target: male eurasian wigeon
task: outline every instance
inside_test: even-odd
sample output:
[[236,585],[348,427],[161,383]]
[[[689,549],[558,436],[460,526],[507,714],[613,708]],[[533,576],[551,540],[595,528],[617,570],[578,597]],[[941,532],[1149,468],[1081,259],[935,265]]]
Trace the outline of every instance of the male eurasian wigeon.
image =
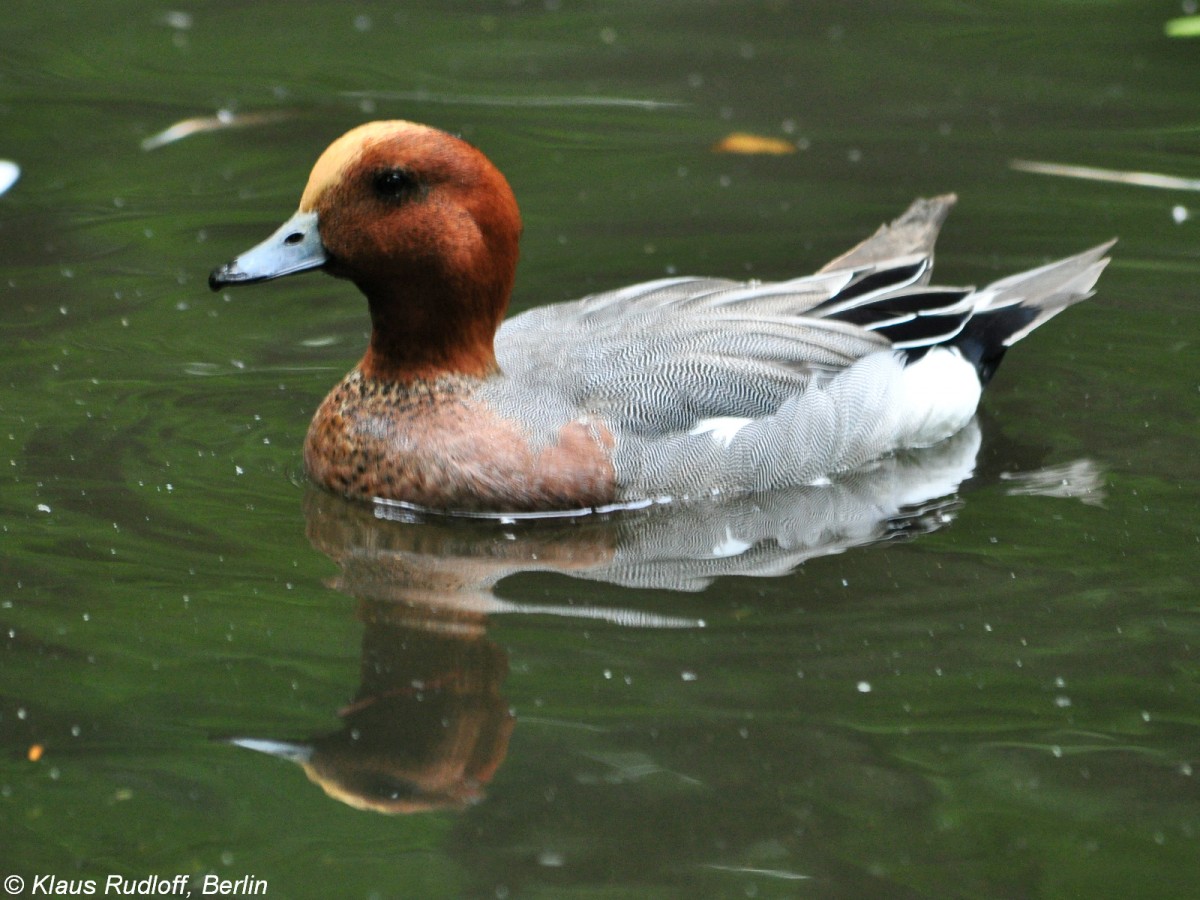
[[477,148],[442,131],[404,120],[361,125],[336,140],[317,160],[295,214],[265,241],[211,273],[213,290],[318,268],[353,281],[367,297],[373,328],[364,357],[318,407],[303,448],[306,470],[317,483],[347,497],[396,499],[432,509],[503,512],[580,509],[669,497],[677,499],[816,483],[901,449],[935,445],[965,426],[1007,348],[1068,306],[1090,296],[1112,242],[978,289],[930,286],[933,244],[954,196],[916,201],[900,218],[814,274],[778,283],[674,276],[531,310],[503,322],[515,276],[522,219],[507,180]]

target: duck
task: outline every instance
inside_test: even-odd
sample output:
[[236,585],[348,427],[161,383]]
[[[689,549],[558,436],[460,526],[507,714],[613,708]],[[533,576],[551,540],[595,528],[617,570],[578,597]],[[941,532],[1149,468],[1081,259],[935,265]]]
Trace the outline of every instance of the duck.
[[319,270],[352,282],[366,297],[372,330],[362,359],[318,406],[302,447],[305,471],[316,484],[352,500],[390,502],[447,513],[550,513],[753,493],[828,481],[900,452],[939,444],[972,422],[983,391],[1009,347],[1068,307],[1092,295],[1114,241],[977,288],[933,285],[933,243],[956,198],[951,194],[916,200],[902,215],[812,274],[775,282],[687,276],[660,278],[505,317],[515,282],[522,223],[514,193],[501,171],[477,147],[443,130],[404,120],[365,123],[340,136],[317,158],[294,214],[268,238],[210,273],[213,291]]

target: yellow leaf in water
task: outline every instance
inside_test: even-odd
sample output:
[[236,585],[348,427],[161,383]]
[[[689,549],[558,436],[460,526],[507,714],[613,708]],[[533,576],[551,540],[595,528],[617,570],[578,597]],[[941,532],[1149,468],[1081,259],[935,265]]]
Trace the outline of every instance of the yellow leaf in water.
[[717,153],[780,155],[795,153],[797,149],[795,144],[789,141],[778,138],[759,135],[743,132],[733,132],[716,143],[711,150]]
[[40,760],[44,751],[43,745],[39,744],[34,744],[29,747],[27,755],[29,761],[36,762]]

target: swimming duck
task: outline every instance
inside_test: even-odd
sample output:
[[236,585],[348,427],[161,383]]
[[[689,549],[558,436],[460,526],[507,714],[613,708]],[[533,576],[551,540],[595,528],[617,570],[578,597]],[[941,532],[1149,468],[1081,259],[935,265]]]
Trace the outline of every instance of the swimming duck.
[[974,415],[982,390],[1010,346],[1057,313],[1092,294],[1112,242],[977,289],[930,286],[933,244],[954,196],[918,200],[899,218],[812,275],[775,283],[678,276],[530,310],[503,322],[515,278],[522,219],[506,178],[477,148],[445,132],[405,120],[363,124],[337,139],[317,160],[295,213],[269,238],[211,273],[213,290],[318,269],[352,281],[367,297],[373,330],[364,357],[319,406],[306,437],[303,460],[311,479],[351,498],[397,500],[436,510],[513,512],[581,509],[633,502],[814,484],[902,449],[934,445],[963,428]]

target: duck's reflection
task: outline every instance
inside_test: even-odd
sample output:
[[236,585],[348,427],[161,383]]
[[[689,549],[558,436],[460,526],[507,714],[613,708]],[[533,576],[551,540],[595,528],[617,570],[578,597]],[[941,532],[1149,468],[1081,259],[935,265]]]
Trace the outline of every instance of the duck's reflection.
[[508,670],[505,653],[484,634],[482,616],[468,611],[457,617],[446,611],[434,614],[384,600],[362,599],[357,609],[365,627],[362,649],[361,684],[353,700],[339,711],[341,729],[300,744],[240,737],[232,743],[299,762],[308,776],[330,796],[356,808],[388,813],[409,813],[441,808],[460,808],[478,800],[506,753],[513,720],[499,689]]
[[[973,422],[954,437],[932,448],[895,455],[830,482],[743,497],[666,504],[608,515],[552,520],[476,520],[427,515],[398,505],[367,507],[351,505],[324,494],[311,493],[308,511],[309,538],[343,568],[337,587],[356,596],[386,597],[434,609],[448,608],[489,613],[530,610],[499,601],[491,592],[498,580],[520,571],[552,571],[629,587],[699,592],[720,575],[777,576],[812,558],[883,540],[934,530],[948,522],[959,503],[954,492],[973,471],[980,443],[979,427]],[[632,624],[672,624],[616,610],[538,610],[612,618]]]
[[353,701],[340,711],[341,729],[300,743],[238,737],[234,744],[291,759],[331,796],[357,808],[396,813],[459,807],[478,801],[505,756],[514,722],[501,691],[507,668],[506,653],[485,634],[489,618],[501,614],[547,614],[598,619],[635,627],[703,627],[704,620],[609,608],[514,603],[494,596],[494,585],[517,572],[550,571],[627,586],[697,592],[721,575],[768,576],[786,573],[809,558],[939,528],[953,517],[958,486],[972,474],[981,439],[975,424],[934,448],[897,455],[832,483],[731,500],[713,500],[567,520],[506,523],[424,515],[405,509],[348,503],[313,489],[305,499],[309,540],[340,567],[332,586],[356,598],[363,629],[361,684]]

